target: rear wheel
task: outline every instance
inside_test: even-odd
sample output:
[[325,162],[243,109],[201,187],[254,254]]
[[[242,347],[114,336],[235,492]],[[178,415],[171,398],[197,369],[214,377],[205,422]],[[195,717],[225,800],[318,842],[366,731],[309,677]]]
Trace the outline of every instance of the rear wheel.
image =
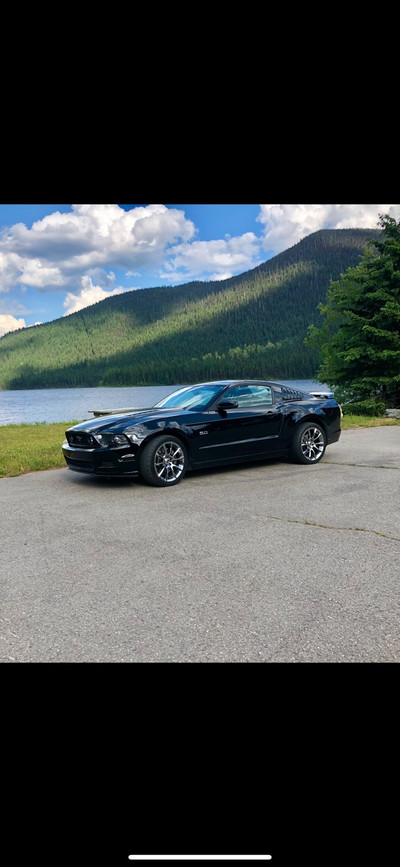
[[315,463],[321,460],[326,448],[326,437],[323,429],[318,424],[311,422],[306,422],[298,426],[294,433],[291,449],[292,458],[297,462],[307,464]]
[[171,486],[176,484],[181,481],[187,470],[188,460],[186,448],[180,440],[171,436],[166,435],[156,437],[149,442],[144,448],[139,464],[139,471],[144,480],[149,484],[155,486]]

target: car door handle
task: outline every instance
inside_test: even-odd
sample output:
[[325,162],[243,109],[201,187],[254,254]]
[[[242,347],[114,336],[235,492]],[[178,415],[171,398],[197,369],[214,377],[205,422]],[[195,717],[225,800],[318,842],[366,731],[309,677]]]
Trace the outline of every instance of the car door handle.
[[270,416],[274,415],[275,413],[272,411],[267,411],[265,414],[265,415]]

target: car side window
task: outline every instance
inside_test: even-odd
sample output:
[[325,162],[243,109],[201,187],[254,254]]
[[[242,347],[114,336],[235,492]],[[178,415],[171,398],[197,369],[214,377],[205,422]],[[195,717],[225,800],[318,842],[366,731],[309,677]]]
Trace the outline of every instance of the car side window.
[[273,403],[272,389],[267,386],[244,385],[234,387],[224,394],[224,400],[234,400],[238,402],[239,408],[248,408],[259,405],[269,405]]

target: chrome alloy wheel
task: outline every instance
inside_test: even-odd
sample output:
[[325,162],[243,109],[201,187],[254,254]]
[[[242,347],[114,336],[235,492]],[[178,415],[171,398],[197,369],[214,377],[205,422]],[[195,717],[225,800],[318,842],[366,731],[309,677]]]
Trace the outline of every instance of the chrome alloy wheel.
[[184,469],[185,461],[183,450],[176,442],[170,441],[162,443],[155,452],[154,459],[154,469],[159,479],[166,483],[170,483],[176,481],[181,475]]
[[301,437],[300,444],[301,451],[305,459],[312,462],[318,460],[323,454],[325,446],[324,437],[322,431],[316,427],[307,427],[304,431]]

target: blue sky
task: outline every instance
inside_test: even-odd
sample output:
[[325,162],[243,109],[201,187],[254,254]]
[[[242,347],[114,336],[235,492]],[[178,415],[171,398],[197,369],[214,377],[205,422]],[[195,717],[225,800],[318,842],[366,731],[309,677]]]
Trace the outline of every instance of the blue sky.
[[295,244],[304,237],[322,228],[375,228],[380,213],[388,213],[400,220],[400,205],[347,205],[171,204],[98,204],[92,205],[0,204],[0,337],[9,331],[62,317],[112,295],[153,286],[169,286],[196,280],[222,280],[250,269]]

